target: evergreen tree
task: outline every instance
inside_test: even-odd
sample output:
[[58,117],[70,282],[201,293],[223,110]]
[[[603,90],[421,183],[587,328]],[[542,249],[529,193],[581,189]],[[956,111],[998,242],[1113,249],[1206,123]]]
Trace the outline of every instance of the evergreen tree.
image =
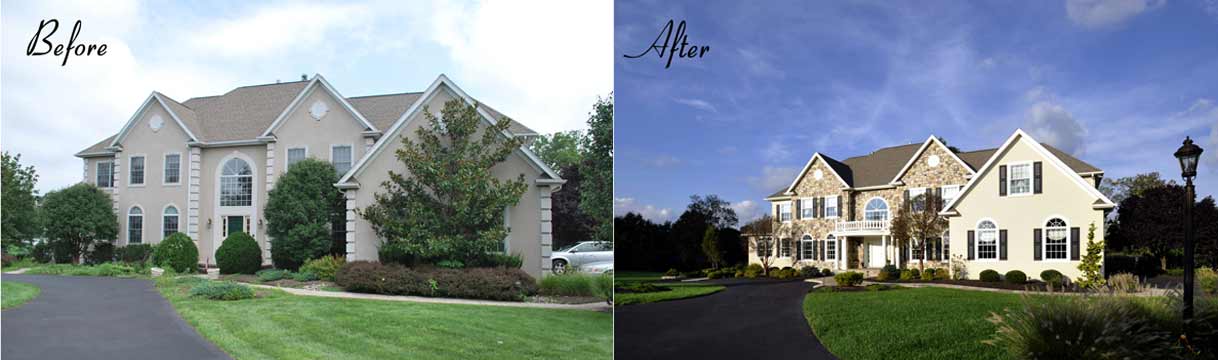
[[310,158],[292,164],[288,171],[277,179],[274,188],[269,193],[265,213],[267,221],[267,232],[271,239],[271,258],[276,268],[296,270],[306,261],[324,256],[330,252],[335,242],[331,222],[345,218],[345,205],[341,191],[332,185],[339,180],[335,169],[330,163]]
[[703,252],[711,264],[713,268],[718,268],[721,266],[723,254],[719,246],[719,236],[715,226],[711,225],[706,227],[706,228],[701,245]]
[[1098,242],[1095,241],[1095,234],[1096,226],[1094,222],[1090,224],[1087,238],[1088,238],[1086,254],[1082,257],[1078,268],[1083,272],[1078,282],[1079,286],[1083,288],[1088,288],[1097,289],[1105,285],[1105,280],[1100,273],[1104,243],[1102,240]]

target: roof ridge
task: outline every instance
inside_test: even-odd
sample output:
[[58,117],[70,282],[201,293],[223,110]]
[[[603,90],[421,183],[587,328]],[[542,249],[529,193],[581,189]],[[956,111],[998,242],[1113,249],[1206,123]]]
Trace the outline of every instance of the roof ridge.
[[400,95],[422,94],[424,92],[418,91],[413,92],[409,92],[393,93],[387,94],[369,95],[355,96],[347,97],[347,99],[367,98],[374,97],[399,96]]

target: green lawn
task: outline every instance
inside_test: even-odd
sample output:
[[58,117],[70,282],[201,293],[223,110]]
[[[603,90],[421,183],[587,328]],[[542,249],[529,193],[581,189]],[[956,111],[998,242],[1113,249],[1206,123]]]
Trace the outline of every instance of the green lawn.
[[707,295],[715,293],[724,289],[724,286],[711,285],[665,284],[661,286],[672,288],[668,291],[641,293],[614,293],[614,304],[619,305],[640,304],[683,299]]
[[257,290],[263,297],[251,300],[219,301],[192,299],[186,296],[187,287],[160,280],[158,288],[184,318],[204,336],[236,359],[377,359],[396,358],[429,359],[453,358],[486,359],[542,358],[609,359],[612,355],[612,315],[602,312],[465,305],[433,304],[295,296],[276,290]]
[[0,309],[8,309],[19,306],[33,299],[40,293],[40,289],[33,285],[19,282],[9,281],[0,282]]
[[843,359],[887,359],[892,358],[915,359],[1002,359],[1006,357],[1005,350],[980,343],[995,334],[995,326],[986,320],[992,312],[1001,313],[1003,308],[1019,306],[1021,295],[1002,293],[936,288],[904,288],[895,290],[872,292],[812,292],[806,296],[803,307],[805,316],[816,335],[832,353]]
[[615,272],[614,277],[615,283],[628,282],[638,282],[659,281],[663,273],[657,272],[643,272],[626,271],[622,272]]

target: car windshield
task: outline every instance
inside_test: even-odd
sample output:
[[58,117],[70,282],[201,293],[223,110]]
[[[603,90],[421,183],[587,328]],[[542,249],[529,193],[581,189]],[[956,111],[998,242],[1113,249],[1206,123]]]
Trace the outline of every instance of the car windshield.
[[577,244],[573,244],[563,247],[562,247],[555,251],[561,252],[564,252],[569,251],[579,245],[581,244],[579,243],[575,243]]

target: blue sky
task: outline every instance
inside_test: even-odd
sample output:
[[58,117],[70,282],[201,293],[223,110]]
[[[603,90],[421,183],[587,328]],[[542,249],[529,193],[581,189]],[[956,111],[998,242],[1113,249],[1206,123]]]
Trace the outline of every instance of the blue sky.
[[[151,92],[156,90],[181,101],[198,96],[218,95],[239,86],[298,80],[302,74],[320,73],[345,96],[422,91],[443,72],[471,95],[541,132],[583,129],[594,100],[612,91],[612,2],[605,1],[578,3],[559,1],[521,3],[468,1],[438,2],[363,1],[181,2],[119,0],[115,1],[5,1],[0,8],[3,46],[0,71],[0,149],[24,155],[23,162],[37,167],[42,193],[81,181],[82,165],[72,154],[118,131]],[[25,48],[41,19],[58,18],[61,28],[51,38],[55,44],[65,43],[76,19],[84,23],[76,43],[108,44],[108,55],[71,58],[61,67],[62,58],[25,56]]]
[[[1105,170],[1108,178],[1152,171],[1179,180],[1179,168],[1172,154],[1187,134],[1207,150],[1197,182],[1200,197],[1218,191],[1218,1],[1070,0],[1025,2],[996,1],[978,2],[774,2],[760,6],[753,2],[717,1],[688,6],[665,1],[617,1],[615,8],[615,60],[616,118],[615,213],[639,212],[654,220],[676,219],[692,194],[717,194],[732,202],[744,220],[765,212],[763,197],[786,185],[815,151],[841,159],[865,154],[877,148],[922,141],[933,133],[964,150],[997,147],[1018,127]],[[670,69],[653,54],[641,59],[624,59],[647,48],[669,18],[688,21],[689,44],[712,47],[703,59],[675,59]]]

